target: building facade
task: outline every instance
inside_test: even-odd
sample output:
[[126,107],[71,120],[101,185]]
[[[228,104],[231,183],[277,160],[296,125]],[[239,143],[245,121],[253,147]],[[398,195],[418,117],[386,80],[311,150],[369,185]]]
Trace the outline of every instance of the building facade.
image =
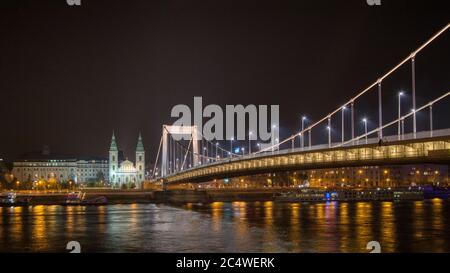
[[307,172],[309,185],[312,187],[347,187],[373,188],[384,187],[407,187],[413,185],[439,185],[444,186],[449,184],[448,169],[448,165],[430,164],[417,164],[415,165],[381,166],[359,167],[330,169],[312,170]]
[[114,186],[121,186],[126,183],[128,187],[133,184],[138,188],[145,179],[145,151],[140,133],[135,153],[136,160],[136,164],[128,160],[123,160],[122,154],[119,150],[113,132],[109,153],[109,159],[97,157],[80,157],[51,154],[48,148],[44,148],[43,152],[36,152],[25,154],[19,159],[13,162],[13,167],[12,174],[20,181],[31,181],[48,180],[53,179],[59,182],[64,182],[71,181],[78,183],[93,181],[103,182],[103,180],[108,181]]
[[69,156],[62,156],[42,153],[41,155],[34,153],[25,156],[14,162],[12,173],[19,181],[34,181],[54,179],[59,182],[63,182],[72,181],[76,183],[86,182],[92,179],[96,179],[102,177],[106,180],[108,179],[108,163],[107,159],[101,158],[85,158],[79,159]]
[[140,187],[142,183],[145,179],[145,152],[142,140],[141,134],[139,134],[138,142],[136,148],[135,154],[135,158],[136,164],[135,164],[127,159],[123,161],[120,161],[119,156],[119,150],[116,141],[114,133],[113,132],[109,153],[109,179],[110,183],[114,186],[120,186],[124,185],[131,186]]

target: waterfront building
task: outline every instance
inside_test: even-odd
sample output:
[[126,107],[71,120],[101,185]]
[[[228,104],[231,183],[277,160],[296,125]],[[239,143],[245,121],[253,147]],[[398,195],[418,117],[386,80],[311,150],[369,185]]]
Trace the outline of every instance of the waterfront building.
[[446,185],[449,183],[448,174],[448,165],[430,164],[418,164],[416,165],[377,166],[363,167],[354,167],[331,169],[312,170],[307,172],[309,185],[312,187],[357,187],[366,188],[389,187],[405,187],[413,185]]
[[54,179],[59,182],[63,182],[72,181],[76,183],[84,182],[101,177],[108,180],[108,162],[106,158],[92,157],[86,157],[78,158],[74,156],[51,154],[47,148],[42,152],[34,152],[25,154],[13,163],[13,167],[12,174],[20,181],[33,181]]
[[289,187],[294,188],[306,187],[321,188],[365,188],[369,189],[378,188],[387,188],[404,187],[425,185],[446,186],[450,185],[448,174],[449,166],[438,164],[419,164],[415,165],[374,166],[356,167],[350,167],[330,169],[323,169],[290,171],[221,179],[217,179],[197,186],[201,188],[283,188]]
[[13,163],[13,167],[12,174],[20,181],[31,181],[48,180],[53,179],[59,182],[64,182],[71,181],[78,183],[93,181],[101,182],[101,180],[109,181],[115,186],[121,186],[126,183],[128,187],[134,184],[137,188],[145,178],[145,151],[140,133],[135,153],[136,157],[136,164],[123,157],[123,153],[119,150],[113,133],[112,139],[109,152],[109,158],[95,157],[79,157],[67,155],[63,155],[51,154],[49,148],[45,146],[42,152],[34,152],[25,154]]
[[107,158],[95,157],[83,157],[77,159],[77,180],[85,182],[94,181],[102,182],[100,180],[108,180],[108,175],[109,167]]
[[134,184],[134,186],[139,187],[145,179],[145,152],[142,140],[141,134],[139,134],[138,141],[136,148],[135,155],[136,164],[135,164],[127,159],[123,161],[120,160],[118,152],[119,152],[114,133],[113,133],[110,146],[109,153],[109,181],[115,186],[119,186],[126,185],[130,186]]

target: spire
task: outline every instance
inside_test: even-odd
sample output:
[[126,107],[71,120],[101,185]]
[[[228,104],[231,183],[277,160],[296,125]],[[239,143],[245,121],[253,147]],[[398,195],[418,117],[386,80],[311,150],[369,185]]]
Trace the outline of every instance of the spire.
[[111,141],[110,150],[111,151],[118,151],[118,149],[115,138],[114,131],[113,132]]
[[141,133],[139,133],[138,141],[136,149],[136,152],[144,152],[144,146],[142,142],[142,140]]

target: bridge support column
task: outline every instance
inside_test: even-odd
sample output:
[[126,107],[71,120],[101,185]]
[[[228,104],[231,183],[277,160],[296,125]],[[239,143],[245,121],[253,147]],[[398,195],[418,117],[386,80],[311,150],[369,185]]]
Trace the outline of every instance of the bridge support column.
[[380,139],[384,138],[383,137],[383,132],[382,128],[383,124],[382,119],[382,91],[381,80],[379,80],[378,85],[378,94],[379,112],[379,134],[378,134]]
[[416,132],[417,130],[416,123],[416,92],[415,73],[415,57],[414,55],[411,59],[412,69],[412,95],[413,113],[413,137],[415,140],[416,136]]
[[354,140],[355,136],[354,131],[355,133],[354,128],[354,101],[352,101],[351,104],[351,135],[353,142],[352,140],[352,145],[354,145]]
[[199,146],[198,142],[200,139],[200,134],[196,126],[175,126],[163,125],[162,152],[161,176],[164,177],[168,174],[168,148],[169,134],[174,135],[180,135],[184,136],[188,135],[192,141],[193,157],[193,165],[196,166],[199,164],[199,157],[200,159],[199,150]]
[[431,104],[429,108],[429,112],[430,124],[430,137],[433,137],[433,105]]

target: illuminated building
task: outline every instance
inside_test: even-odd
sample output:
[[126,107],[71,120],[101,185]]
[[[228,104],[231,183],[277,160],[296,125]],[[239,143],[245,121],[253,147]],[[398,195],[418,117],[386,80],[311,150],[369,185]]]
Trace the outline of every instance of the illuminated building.
[[138,187],[145,179],[145,152],[144,147],[142,142],[142,138],[140,134],[139,135],[138,141],[136,149],[136,163],[135,165],[127,159],[121,162],[118,153],[118,148],[115,137],[113,132],[109,153],[109,180],[112,184],[116,186],[120,186],[124,184],[129,185],[133,183]]
[[13,167],[12,174],[20,181],[33,181],[54,179],[59,182],[72,181],[79,183],[88,181],[90,179],[95,179],[101,176],[107,179],[108,177],[108,162],[106,158],[92,157],[84,157],[78,158],[73,156],[59,155],[51,154],[48,148],[44,148],[43,152],[34,152],[25,154],[13,163]]

